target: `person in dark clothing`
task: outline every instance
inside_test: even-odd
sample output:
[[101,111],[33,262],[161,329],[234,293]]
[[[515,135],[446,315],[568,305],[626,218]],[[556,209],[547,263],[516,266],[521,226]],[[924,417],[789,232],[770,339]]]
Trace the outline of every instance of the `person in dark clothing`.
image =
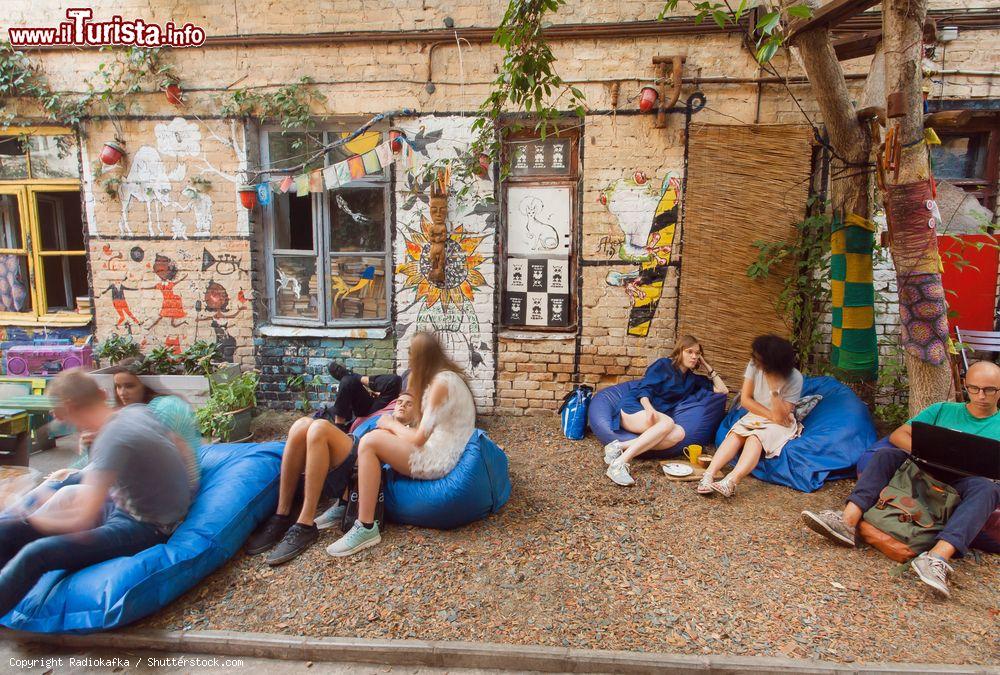
[[[56,376],[46,391],[53,401],[55,417],[68,422],[82,432],[95,435],[91,448],[92,463],[86,468],[81,484],[62,489],[74,491],[74,497],[67,505],[19,518],[0,519],[0,617],[12,610],[44,574],[55,569],[73,571],[114,558],[132,555],[166,541],[185,517],[193,499],[185,460],[168,431],[144,404],[132,404],[118,411],[108,406],[105,393],[82,369],[70,369]],[[110,493],[114,506],[106,501]]]
[[[883,448],[876,452],[862,473],[843,511],[802,511],[805,525],[838,545],[851,547],[856,546],[856,529],[865,512],[876,505],[880,494],[909,456],[912,449],[912,422],[917,421],[1000,441],[1000,365],[981,360],[970,367],[965,377],[965,387],[970,399],[968,403],[942,402],[933,404],[893,432],[889,439],[894,447]],[[910,562],[910,566],[922,581],[944,596],[950,596],[946,575],[953,570],[948,563],[954,556],[965,554],[970,547],[979,545],[981,532],[991,514],[1000,504],[1000,484],[979,475],[967,477],[936,475],[949,484],[960,494],[961,501],[941,530],[932,549],[922,553]]]
[[328,371],[332,377],[340,382],[334,403],[322,409],[316,414],[316,418],[329,420],[343,431],[347,432],[355,418],[366,417],[382,409],[399,396],[402,389],[403,378],[394,374],[388,374],[369,376],[361,376],[348,369],[342,364],[332,361],[328,366]]

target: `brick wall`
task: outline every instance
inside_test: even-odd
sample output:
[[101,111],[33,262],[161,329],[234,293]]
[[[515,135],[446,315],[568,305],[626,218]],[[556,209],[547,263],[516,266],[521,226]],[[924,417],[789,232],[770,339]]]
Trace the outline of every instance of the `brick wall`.
[[258,337],[253,340],[258,352],[257,362],[261,377],[258,400],[260,406],[274,409],[295,410],[302,394],[287,387],[287,378],[303,373],[310,386],[308,396],[313,408],[331,402],[336,388],[336,382],[327,374],[327,366],[331,360],[339,361],[356,372],[371,375],[395,372],[393,339],[282,338],[278,337]]

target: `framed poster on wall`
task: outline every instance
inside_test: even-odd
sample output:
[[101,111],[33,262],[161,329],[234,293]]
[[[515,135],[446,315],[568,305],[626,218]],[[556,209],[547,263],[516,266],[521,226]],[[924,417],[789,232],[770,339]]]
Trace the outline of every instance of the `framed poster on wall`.
[[568,255],[570,248],[571,218],[571,189],[565,186],[511,186],[507,192],[507,253],[512,256],[557,255]]
[[569,260],[510,258],[507,262],[507,277],[504,310],[504,323],[513,326],[564,327],[572,324],[569,289]]

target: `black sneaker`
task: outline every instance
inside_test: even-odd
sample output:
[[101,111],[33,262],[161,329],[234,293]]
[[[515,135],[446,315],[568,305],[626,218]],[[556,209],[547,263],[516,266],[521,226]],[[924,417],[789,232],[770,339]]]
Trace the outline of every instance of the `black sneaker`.
[[341,363],[332,360],[327,367],[328,372],[332,378],[338,381],[342,380],[346,376],[354,374],[354,372]]
[[283,516],[274,514],[260,527],[251,535],[246,544],[246,552],[250,555],[255,555],[266,551],[279,542],[294,522],[290,514]]
[[319,531],[315,525],[306,526],[296,522],[287,531],[283,539],[270,551],[265,560],[268,565],[275,566],[288,562],[303,552],[318,539]]

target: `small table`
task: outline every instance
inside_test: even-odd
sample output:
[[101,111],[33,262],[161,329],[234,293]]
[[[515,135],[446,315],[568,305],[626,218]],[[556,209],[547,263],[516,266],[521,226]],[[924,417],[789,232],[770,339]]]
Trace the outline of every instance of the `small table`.
[[28,451],[30,431],[28,412],[21,408],[0,408],[0,465],[7,465],[28,466]]

